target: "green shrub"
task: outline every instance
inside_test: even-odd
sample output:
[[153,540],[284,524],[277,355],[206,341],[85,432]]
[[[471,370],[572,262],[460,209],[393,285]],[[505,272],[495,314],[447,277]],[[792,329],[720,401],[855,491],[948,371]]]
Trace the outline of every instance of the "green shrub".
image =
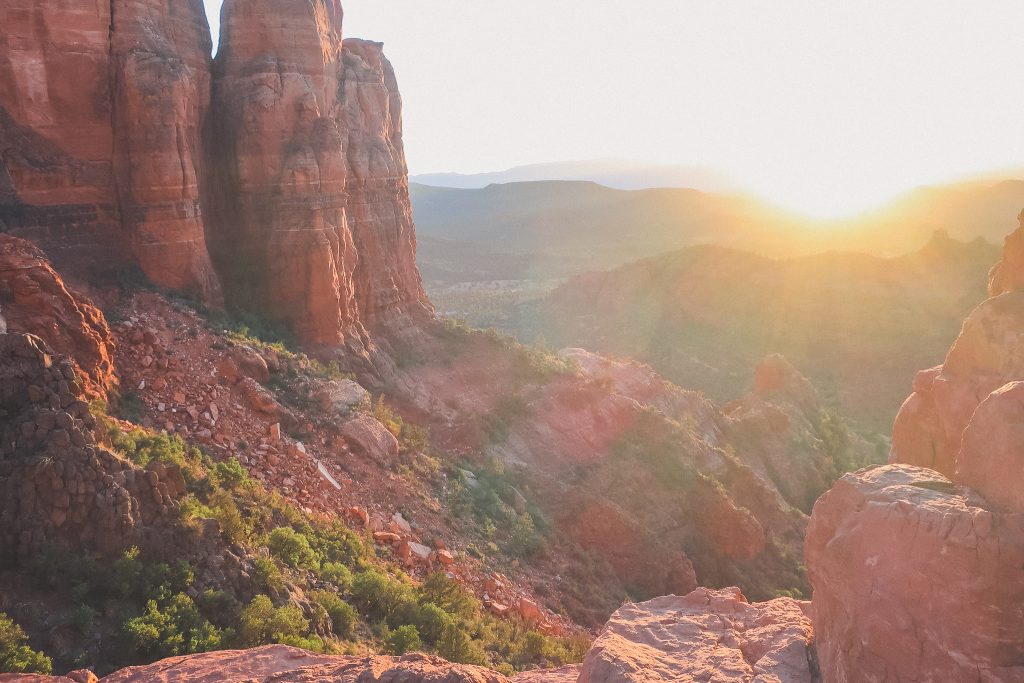
[[403,622],[410,611],[415,609],[416,603],[412,587],[377,570],[370,569],[359,572],[353,577],[351,591],[353,599],[362,612],[374,620],[382,620],[393,626]]
[[249,482],[249,475],[238,460],[233,458],[217,463],[213,470],[212,475],[217,485],[229,490],[234,490]]
[[290,637],[302,637],[308,633],[309,623],[304,617],[300,608],[294,605],[287,605],[275,608],[268,596],[258,595],[241,611],[238,638],[243,646],[252,647],[264,644],[279,643]]
[[253,560],[254,577],[258,585],[265,590],[273,592],[279,592],[284,589],[284,578],[278,566],[271,558],[260,557]]
[[148,601],[145,614],[128,620],[123,626],[123,633],[130,647],[140,656],[150,660],[218,649],[222,643],[222,632],[203,617],[190,597],[184,594],[176,594],[162,609],[155,600]]
[[278,527],[271,532],[267,542],[267,547],[272,555],[294,569],[315,569],[319,567],[319,561],[309,542],[308,538],[289,527]]
[[52,671],[52,660],[41,652],[34,651],[28,645],[28,638],[24,630],[5,614],[0,611],[0,672],[15,673],[36,673],[49,675]]
[[336,594],[326,591],[319,591],[312,594],[313,599],[327,614],[330,618],[333,632],[339,637],[345,639],[351,638],[354,633],[358,617],[354,608],[343,600]]
[[446,627],[453,622],[452,616],[439,606],[428,602],[420,606],[415,615],[415,625],[418,631],[426,642],[434,644],[439,641]]
[[467,633],[455,625],[450,623],[445,627],[436,647],[438,653],[441,657],[457,663],[483,665],[487,665],[487,657],[480,645],[472,641]]
[[328,527],[315,530],[311,536],[311,544],[314,551],[326,561],[343,564],[350,567],[354,567],[360,565],[368,555],[368,550],[363,538],[341,523],[335,522]]
[[450,615],[458,619],[467,620],[471,619],[478,611],[478,601],[465,588],[442,572],[432,572],[422,583],[418,591],[421,603],[436,605]]
[[390,632],[384,639],[384,651],[389,654],[400,655],[422,648],[422,644],[419,633],[414,625],[406,624]]
[[335,562],[324,562],[321,567],[319,574],[322,579],[338,587],[339,589],[346,590],[351,586],[353,576],[351,572],[345,565]]

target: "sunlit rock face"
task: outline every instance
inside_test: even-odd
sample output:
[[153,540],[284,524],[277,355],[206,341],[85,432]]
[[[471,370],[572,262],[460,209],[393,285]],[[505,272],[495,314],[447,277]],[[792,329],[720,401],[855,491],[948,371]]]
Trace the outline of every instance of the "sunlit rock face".
[[201,0],[119,0],[113,3],[11,0],[0,11],[0,149],[0,228],[33,239],[61,262],[100,270],[137,267],[157,285],[186,292],[212,304],[220,301],[219,285],[206,250],[199,186],[202,174],[200,133],[209,98],[210,36]]
[[805,558],[812,586],[814,623],[823,679],[836,682],[867,680],[1024,680],[1024,498],[1024,382],[1024,295],[1020,253],[1024,233],[1020,228],[1007,239],[1002,262],[992,271],[991,297],[971,312],[943,365],[919,372],[894,425],[890,465],[846,475],[815,504],[805,544]]
[[415,262],[415,244],[401,136],[401,103],[392,69],[377,43],[342,41],[342,9],[336,1],[319,0],[299,5],[273,0],[228,0],[223,7],[221,45],[215,65],[210,146],[212,177],[210,203],[214,208],[215,248],[231,298],[288,323],[303,342],[316,346],[347,344],[360,349],[368,343],[366,326],[401,325],[430,314]]
[[1021,253],[1024,243],[1024,228],[1019,228],[1007,238],[1002,261],[994,268],[990,288],[993,296],[977,307],[966,320],[959,336],[941,366],[919,372],[913,383],[913,392],[901,408],[894,425],[890,462],[910,464],[934,469],[951,478],[955,477],[964,434],[978,407],[990,394],[1009,382],[1024,379],[1024,344],[1019,343],[1024,332],[1024,291],[1015,283],[1024,284],[1024,260]]
[[817,502],[806,537],[805,558],[813,589],[812,607],[817,651],[823,680],[838,683],[869,680],[1024,681],[1024,640],[1019,629],[1024,620],[1024,513],[1003,512],[934,471],[905,465],[889,465],[847,475]]

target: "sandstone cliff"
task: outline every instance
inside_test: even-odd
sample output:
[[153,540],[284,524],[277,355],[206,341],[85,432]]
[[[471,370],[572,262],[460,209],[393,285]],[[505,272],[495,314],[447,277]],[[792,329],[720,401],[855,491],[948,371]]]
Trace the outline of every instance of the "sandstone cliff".
[[358,352],[369,342],[365,327],[386,323],[399,328],[429,313],[415,261],[415,245],[401,132],[401,102],[392,68],[382,54],[381,44],[342,40],[342,11],[337,2],[318,1],[294,8],[272,0],[230,0],[224,5],[221,44],[215,66],[210,161],[214,174],[209,203],[216,208],[213,240],[230,298],[288,323],[303,342],[315,346],[349,345]]
[[210,35],[201,1],[122,0],[112,3],[13,0],[0,9],[4,30],[0,38],[0,229],[32,238],[60,261],[93,270],[138,267],[159,286],[188,292],[214,304],[220,300],[219,286],[207,252],[199,198],[201,171],[200,131],[209,99]]
[[[218,59],[210,60],[211,39],[201,0],[117,0],[107,3],[14,0],[0,10],[0,198],[0,230],[31,238],[60,263],[86,273],[140,270],[156,285],[220,305],[222,280],[230,302],[287,325],[302,343],[315,348],[345,345],[362,356],[371,342],[367,327],[403,334],[432,313],[420,284],[402,138],[401,102],[394,73],[379,43],[342,39],[342,10],[337,0],[295,4],[272,0],[230,0],[225,3]],[[207,241],[218,259],[212,266]]]

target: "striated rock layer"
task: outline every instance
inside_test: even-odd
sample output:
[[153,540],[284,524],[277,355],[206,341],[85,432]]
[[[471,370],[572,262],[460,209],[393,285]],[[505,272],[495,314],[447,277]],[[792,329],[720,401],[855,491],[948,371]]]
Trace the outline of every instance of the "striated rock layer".
[[12,0],[0,8],[0,167],[0,231],[11,231],[36,241],[62,262],[94,269],[139,267],[157,285],[191,293],[213,304],[220,300],[219,286],[207,253],[199,200],[201,128],[209,97],[210,35],[200,0],[117,0],[113,2]]
[[385,324],[398,328],[430,312],[415,263],[415,244],[401,131],[401,103],[393,72],[378,43],[342,40],[342,10],[336,0],[322,0],[296,5],[274,0],[229,0],[223,5],[221,42],[214,73],[210,157],[213,174],[209,201],[215,212],[215,249],[231,299],[288,324],[302,341],[313,346],[348,344],[360,351],[368,342],[365,327]]
[[982,499],[971,496],[935,471],[903,465],[889,465],[847,475],[816,503],[806,539],[805,554],[813,590],[813,615],[822,679],[834,683],[871,680],[1024,681],[1024,576],[1024,513],[996,511]]

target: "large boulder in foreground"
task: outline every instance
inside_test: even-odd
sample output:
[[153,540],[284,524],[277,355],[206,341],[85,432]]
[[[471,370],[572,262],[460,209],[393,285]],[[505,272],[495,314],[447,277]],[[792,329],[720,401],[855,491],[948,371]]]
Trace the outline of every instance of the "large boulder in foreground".
[[799,683],[812,681],[810,652],[812,636],[811,622],[800,603],[788,598],[781,598],[762,603],[749,604],[737,588],[714,590],[700,588],[684,597],[666,596],[643,603],[625,605],[614,614],[586,656],[578,681],[584,683],[698,681]]
[[806,564],[813,589],[813,616],[822,679],[831,683],[854,681],[1024,681],[1024,514],[995,511],[987,502],[960,489],[936,471],[903,465],[889,465],[846,475],[815,505],[805,545]]

